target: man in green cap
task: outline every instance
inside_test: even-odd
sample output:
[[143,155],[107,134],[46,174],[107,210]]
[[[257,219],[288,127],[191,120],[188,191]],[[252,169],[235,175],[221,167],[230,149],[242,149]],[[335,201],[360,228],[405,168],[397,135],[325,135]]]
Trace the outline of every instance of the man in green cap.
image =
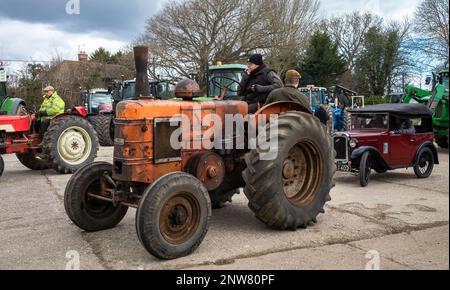
[[279,89],[273,90],[269,95],[266,102],[266,105],[277,102],[287,101],[294,102],[298,103],[307,108],[310,109],[311,105],[309,99],[302,93],[298,89],[300,82],[301,77],[300,73],[295,70],[290,70],[286,72],[285,81],[285,86]]

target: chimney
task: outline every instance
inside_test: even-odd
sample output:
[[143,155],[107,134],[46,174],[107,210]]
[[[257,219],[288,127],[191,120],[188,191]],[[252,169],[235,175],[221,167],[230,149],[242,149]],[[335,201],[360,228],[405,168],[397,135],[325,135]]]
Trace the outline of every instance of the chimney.
[[88,60],[88,54],[85,52],[84,51],[80,51],[78,54],[78,61],[81,62],[87,62]]

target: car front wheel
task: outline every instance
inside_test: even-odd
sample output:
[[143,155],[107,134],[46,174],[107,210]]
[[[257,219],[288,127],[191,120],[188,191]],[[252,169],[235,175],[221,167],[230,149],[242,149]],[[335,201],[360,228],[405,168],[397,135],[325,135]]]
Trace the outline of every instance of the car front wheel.
[[414,171],[417,177],[421,179],[428,178],[431,174],[433,170],[434,166],[434,159],[432,151],[428,148],[424,148],[419,155],[419,157],[417,163],[414,167]]
[[366,187],[368,184],[370,180],[370,176],[372,168],[372,166],[369,152],[365,152],[362,156],[361,158],[359,171],[360,183],[362,187]]

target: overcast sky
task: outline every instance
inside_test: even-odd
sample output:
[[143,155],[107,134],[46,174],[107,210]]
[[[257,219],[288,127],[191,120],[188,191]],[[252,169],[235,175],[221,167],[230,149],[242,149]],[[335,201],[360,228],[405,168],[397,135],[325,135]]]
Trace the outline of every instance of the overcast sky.
[[[90,53],[101,45],[112,51],[118,51],[136,38],[144,31],[146,19],[158,11],[169,0],[27,0],[1,0],[0,13],[0,59],[49,60],[58,55],[65,59],[75,59],[79,47]],[[392,0],[321,0],[321,16],[327,17],[357,10],[362,11],[370,11],[383,17],[391,19],[400,19],[413,13],[420,0],[408,0],[404,1]]]

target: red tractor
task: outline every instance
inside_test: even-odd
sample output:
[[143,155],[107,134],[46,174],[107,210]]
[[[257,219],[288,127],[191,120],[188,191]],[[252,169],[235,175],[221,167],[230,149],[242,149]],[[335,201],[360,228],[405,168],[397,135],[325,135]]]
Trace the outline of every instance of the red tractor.
[[59,116],[52,120],[45,134],[41,134],[34,128],[33,123],[36,119],[35,115],[16,116],[8,115],[0,115],[0,175],[3,173],[4,165],[1,154],[16,154],[20,162],[29,169],[36,170],[43,170],[52,168],[58,172],[64,174],[73,173],[81,167],[94,161],[99,147],[98,138],[93,128],[86,119],[86,110],[82,107],[78,107],[69,111],[65,114]]

